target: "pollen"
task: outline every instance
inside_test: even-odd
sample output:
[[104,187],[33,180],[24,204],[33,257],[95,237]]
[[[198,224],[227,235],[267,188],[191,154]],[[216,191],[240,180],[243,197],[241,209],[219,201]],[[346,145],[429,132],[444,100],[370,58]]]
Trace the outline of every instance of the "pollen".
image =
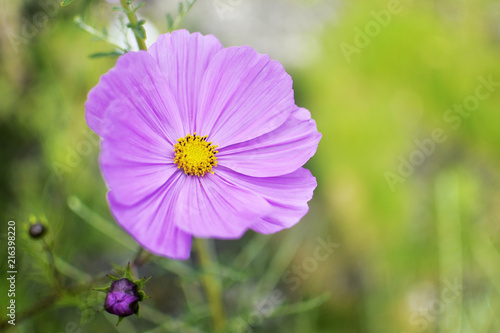
[[178,165],[178,169],[182,168],[185,174],[191,176],[203,176],[207,173],[214,173],[213,168],[217,166],[217,158],[215,155],[219,152],[215,149],[219,146],[211,144],[213,142],[207,142],[207,136],[200,136],[195,133],[192,135],[188,133],[185,137],[177,140],[178,141],[174,146],[175,157],[173,162]]

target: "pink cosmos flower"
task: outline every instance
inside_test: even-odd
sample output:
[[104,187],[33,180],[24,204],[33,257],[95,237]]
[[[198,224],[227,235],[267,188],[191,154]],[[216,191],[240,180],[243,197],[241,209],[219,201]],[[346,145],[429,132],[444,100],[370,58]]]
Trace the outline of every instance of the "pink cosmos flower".
[[100,164],[103,176],[109,189],[108,200],[112,212],[118,223],[144,247],[154,253],[176,259],[189,258],[192,237],[230,239],[239,238],[249,229],[262,233],[273,233],[295,225],[308,211],[307,203],[312,197],[317,182],[309,170],[301,168],[315,152],[321,136],[308,111],[295,105],[291,78],[280,64],[246,46],[224,48],[214,36],[180,30],[161,36],[147,51],[131,52],[120,57],[115,65],[90,92],[85,106],[87,123],[102,138]]

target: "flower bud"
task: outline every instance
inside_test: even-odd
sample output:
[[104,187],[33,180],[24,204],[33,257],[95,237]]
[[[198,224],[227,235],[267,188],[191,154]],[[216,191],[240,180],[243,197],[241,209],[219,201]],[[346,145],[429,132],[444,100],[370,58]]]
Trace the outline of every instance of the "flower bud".
[[93,290],[106,293],[106,297],[104,305],[104,310],[119,317],[118,320],[117,325],[126,317],[135,314],[140,318],[139,309],[139,302],[143,301],[148,297],[142,289],[151,277],[139,279],[135,280],[130,268],[130,264],[129,262],[121,278],[108,275],[108,277],[113,281],[109,287],[101,288],[94,288]]
[[42,223],[38,222],[39,223],[32,224],[29,229],[29,233],[31,237],[36,239],[41,237],[45,234],[46,230],[45,226]]
[[129,316],[138,312],[138,303],[140,299],[139,296],[138,286],[127,278],[121,278],[123,279],[116,280],[112,282],[106,297],[104,307],[106,311],[110,313],[122,317]]

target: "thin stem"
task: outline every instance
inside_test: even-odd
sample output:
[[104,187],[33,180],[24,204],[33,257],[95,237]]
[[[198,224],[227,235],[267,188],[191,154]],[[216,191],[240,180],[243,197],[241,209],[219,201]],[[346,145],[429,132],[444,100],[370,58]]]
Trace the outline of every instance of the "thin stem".
[[210,269],[215,260],[213,252],[205,239],[195,238],[194,243],[199,263],[202,270],[202,274],[201,281],[205,291],[210,311],[212,315],[214,330],[214,332],[221,333],[225,331],[226,322],[222,300],[222,291],[220,282],[213,273],[210,272]]
[[145,41],[145,37],[144,39],[139,37],[135,31],[134,27],[138,27],[139,25],[138,20],[135,14],[135,12],[131,7],[127,0],[121,0],[121,5],[125,12],[128,18],[139,48],[141,50],[147,50],[147,47]]
[[172,31],[177,29],[181,23],[184,18],[190,10],[197,0],[190,0],[192,1],[187,1],[187,5],[183,6],[181,11],[180,11],[178,16],[169,25],[168,32],[172,32]]
[[134,258],[130,264],[135,276],[137,277],[138,273],[137,269],[149,260],[152,256],[152,254],[144,249],[144,248],[140,246]]
[[89,25],[84,22],[81,16],[77,16],[74,18],[74,22],[78,25],[78,27],[92,35],[103,41],[105,41],[110,44],[114,46],[123,52],[124,52],[128,51],[110,39],[108,35],[96,29]]
[[62,283],[61,276],[55,262],[52,246],[44,239],[44,247],[47,254],[47,258],[53,277],[56,282],[56,286],[58,290],[62,287]]

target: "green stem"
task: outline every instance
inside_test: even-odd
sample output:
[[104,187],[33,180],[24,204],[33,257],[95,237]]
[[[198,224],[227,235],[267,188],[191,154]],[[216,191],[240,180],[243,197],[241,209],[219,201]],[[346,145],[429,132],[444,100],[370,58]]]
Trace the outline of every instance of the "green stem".
[[212,315],[214,330],[217,333],[221,333],[225,331],[226,322],[222,300],[222,290],[220,282],[212,272],[211,274],[211,267],[215,260],[213,252],[209,245],[205,239],[195,238],[194,241],[194,245],[196,250],[199,263],[202,270],[202,276],[201,281],[205,291],[210,311]]
[[[121,0],[121,5],[125,12],[129,20],[131,28],[132,27],[137,27],[138,25],[138,20],[133,9],[131,7],[127,0]],[[140,50],[147,50],[147,45],[146,47],[145,39],[139,37],[133,28],[134,35],[136,39],[138,46]]]
[[[179,15],[170,23],[168,28],[168,32],[172,32],[172,31],[177,29],[181,23],[184,18],[190,10],[197,0],[190,0],[192,1],[187,1],[186,5],[182,7],[182,10],[180,10]],[[167,16],[169,17],[171,21],[171,19],[170,15]]]
[[139,248],[134,258],[130,264],[135,276],[139,275],[137,269],[149,260],[152,256],[152,254],[144,249],[143,247],[139,247]]
[[124,52],[128,51],[110,39],[108,35],[96,29],[89,25],[84,22],[81,16],[75,16],[74,21],[78,27],[101,40],[113,45],[115,47],[119,49],[123,52]]
[[62,283],[61,276],[55,262],[52,246],[44,239],[44,247],[47,254],[47,260],[54,279],[56,283],[56,286],[59,291],[62,286]]

